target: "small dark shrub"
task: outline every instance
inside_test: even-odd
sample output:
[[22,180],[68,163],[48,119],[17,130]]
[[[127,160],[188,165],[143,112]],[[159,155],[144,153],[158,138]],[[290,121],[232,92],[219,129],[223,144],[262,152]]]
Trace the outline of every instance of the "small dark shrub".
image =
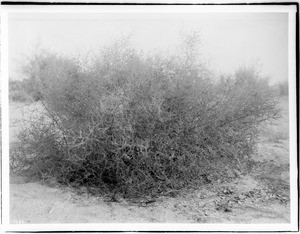
[[31,96],[26,92],[23,86],[23,82],[19,80],[9,80],[9,100],[16,102],[31,102],[32,100]]
[[20,90],[22,87],[22,81],[18,80],[9,80],[9,91],[13,91]]
[[22,87],[22,81],[16,80],[9,80],[9,100],[16,102],[26,102],[31,101],[31,97],[26,93]]
[[45,179],[54,178],[62,184],[103,188],[103,191],[121,193],[124,197],[150,195],[190,186],[196,186],[214,179],[245,171],[246,159],[250,157],[254,149],[258,134],[258,128],[262,122],[278,117],[277,102],[272,90],[268,87],[260,84],[255,69],[241,69],[231,76],[218,79],[192,56],[194,40],[190,40],[188,45],[192,50],[185,54],[167,58],[146,56],[139,54],[125,43],[119,42],[110,47],[104,49],[92,61],[89,65],[83,66],[71,59],[54,55],[44,58],[38,73],[42,102],[47,113],[42,120],[33,121],[29,128],[20,133],[18,145],[12,148],[11,157],[11,170],[21,172],[32,178]]
[[285,82],[279,83],[278,86],[279,95],[282,96],[288,96],[289,93],[288,88],[288,83],[286,80]]
[[30,79],[26,79],[24,80],[10,80],[9,83],[9,98],[11,101],[20,102],[31,102],[40,100],[40,98],[37,98],[38,92],[39,92],[37,87],[35,88],[36,90],[34,93],[33,90],[34,85]]
[[32,99],[30,95],[23,90],[18,90],[14,91],[10,91],[9,94],[9,98],[11,101],[18,102],[32,102]]

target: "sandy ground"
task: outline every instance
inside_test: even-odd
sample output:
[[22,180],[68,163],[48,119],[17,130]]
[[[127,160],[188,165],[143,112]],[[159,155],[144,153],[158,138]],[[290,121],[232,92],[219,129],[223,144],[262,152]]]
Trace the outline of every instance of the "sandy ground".
[[185,223],[187,222],[210,223],[284,223],[289,222],[289,202],[286,200],[281,200],[274,194],[265,191],[256,181],[249,177],[244,177],[227,184],[225,183],[206,186],[197,191],[185,194],[175,197],[162,197],[152,204],[142,203],[137,204],[120,199],[116,202],[108,202],[104,199],[99,197],[93,197],[84,192],[80,195],[75,193],[70,189],[54,187],[49,187],[36,183],[25,183],[15,182],[11,184],[10,196],[11,208],[11,223],[92,223],[115,222],[119,223],[126,222],[168,222]]
[[[104,198],[89,195],[85,189],[76,192],[70,188],[62,188],[57,185],[47,186],[41,183],[29,183],[23,178],[11,175],[10,196],[10,220],[12,224],[29,223],[96,223],[113,222],[122,223],[126,222],[183,223],[284,223],[290,222],[289,181],[289,162],[287,101],[282,100],[282,106],[284,107],[283,118],[272,125],[264,126],[262,137],[249,174],[241,176],[231,181],[222,181],[204,186],[195,191],[183,191],[178,195],[158,198],[154,201],[129,201],[119,198],[115,202],[111,202]],[[22,105],[13,103],[10,108],[11,124],[11,132],[10,141],[16,141],[15,133],[20,127],[12,122],[20,118]]]

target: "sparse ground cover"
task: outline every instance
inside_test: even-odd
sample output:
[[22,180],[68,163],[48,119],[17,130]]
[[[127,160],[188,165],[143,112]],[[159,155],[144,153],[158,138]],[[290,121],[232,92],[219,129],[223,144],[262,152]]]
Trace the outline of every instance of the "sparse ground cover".
[[[66,187],[61,187],[55,183],[51,186],[40,183],[27,182],[24,178],[11,175],[10,196],[10,217],[11,223],[77,223],[128,222],[171,222],[184,223],[188,222],[209,223],[287,223],[290,219],[289,184],[289,167],[288,100],[283,98],[280,105],[283,109],[282,118],[271,124],[263,126],[261,130],[261,137],[257,152],[253,155],[253,160],[249,166],[248,172],[238,177],[204,185],[197,190],[172,191],[166,196],[151,198],[125,200],[119,196],[114,197],[94,196],[92,188],[76,190]],[[34,107],[30,105],[25,107],[21,104],[10,103],[10,139],[11,143],[15,141],[15,133],[23,126],[17,120],[21,118],[23,112]]]

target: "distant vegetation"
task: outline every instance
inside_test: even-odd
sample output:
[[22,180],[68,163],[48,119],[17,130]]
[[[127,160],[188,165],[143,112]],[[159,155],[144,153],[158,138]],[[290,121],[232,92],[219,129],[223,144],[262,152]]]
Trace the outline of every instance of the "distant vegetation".
[[34,57],[25,69],[28,79],[23,81],[21,85],[34,100],[38,100],[43,104],[46,114],[32,122],[30,126],[19,134],[19,143],[11,150],[11,170],[38,179],[53,179],[65,185],[99,188],[103,192],[121,194],[125,197],[141,196],[165,193],[171,190],[208,183],[221,177],[232,176],[245,172],[246,165],[255,148],[258,137],[258,129],[261,123],[279,117],[279,112],[276,91],[260,80],[255,68],[241,68],[232,75],[217,77],[197,58],[197,35],[193,34],[186,37],[176,56],[146,56],[128,45],[127,41],[122,40],[102,49],[84,65],[76,60],[67,57],[49,53],[44,53]]
[[33,100],[31,96],[27,91],[24,86],[24,84],[22,81],[16,80],[10,80],[9,83],[9,98],[11,101],[18,102],[32,102]]
[[288,96],[289,93],[288,88],[288,81],[284,81],[286,82],[282,82],[277,85],[278,87],[279,95],[282,96]]

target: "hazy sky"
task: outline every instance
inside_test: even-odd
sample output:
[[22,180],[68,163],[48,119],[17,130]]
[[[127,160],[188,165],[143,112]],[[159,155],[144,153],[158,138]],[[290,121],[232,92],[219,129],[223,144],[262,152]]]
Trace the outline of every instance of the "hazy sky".
[[262,76],[270,76],[272,83],[286,80],[288,76],[288,13],[62,13],[10,13],[8,26],[9,40],[9,65],[10,77],[16,79],[22,77],[18,69],[23,62],[25,56],[33,52],[38,42],[43,47],[68,55],[75,55],[99,45],[107,44],[123,35],[132,34],[132,44],[138,48],[147,51],[157,48],[162,49],[171,48],[178,44],[180,31],[200,31],[202,39],[201,52],[217,73],[224,72],[232,72],[240,66],[255,62],[261,65]]

